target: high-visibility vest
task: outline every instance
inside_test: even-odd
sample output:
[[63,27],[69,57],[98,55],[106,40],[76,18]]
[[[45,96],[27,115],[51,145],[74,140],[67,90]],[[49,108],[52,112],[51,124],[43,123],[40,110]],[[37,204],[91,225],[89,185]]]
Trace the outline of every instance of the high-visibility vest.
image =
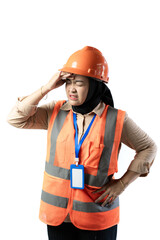
[[102,230],[118,224],[119,220],[119,200],[117,197],[111,206],[106,205],[102,208],[101,205],[104,200],[100,203],[96,203],[94,202],[103,192],[93,194],[92,191],[100,188],[110,180],[114,173],[118,171],[117,162],[121,136],[124,120],[125,112],[106,105],[100,118],[97,114],[89,133],[83,143],[80,150],[79,155],[80,164],[84,165],[85,177],[85,187],[83,190],[79,189],[74,189],[70,187],[70,165],[75,163],[75,139],[74,141],[75,132],[73,120],[73,114],[72,110],[68,111],[64,111],[60,109],[65,101],[58,101],[55,106],[50,121],[48,129],[47,146],[47,153],[42,193],[41,197],[40,212],[39,216],[40,220],[50,225],[56,226],[61,224],[69,213],[71,221],[77,228],[88,230]]

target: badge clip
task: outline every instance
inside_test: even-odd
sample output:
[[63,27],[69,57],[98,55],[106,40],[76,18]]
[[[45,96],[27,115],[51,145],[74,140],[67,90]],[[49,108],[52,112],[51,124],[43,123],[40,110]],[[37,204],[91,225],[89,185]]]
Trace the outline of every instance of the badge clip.
[[78,168],[79,158],[75,158],[76,164],[76,165]]

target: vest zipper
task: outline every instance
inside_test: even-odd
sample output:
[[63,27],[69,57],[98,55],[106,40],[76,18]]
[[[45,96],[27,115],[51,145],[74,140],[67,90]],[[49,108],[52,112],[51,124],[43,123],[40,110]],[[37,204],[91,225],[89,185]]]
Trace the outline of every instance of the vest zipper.
[[73,202],[73,190],[75,190],[71,188],[70,195],[67,208],[67,214],[70,213],[71,208],[72,210]]

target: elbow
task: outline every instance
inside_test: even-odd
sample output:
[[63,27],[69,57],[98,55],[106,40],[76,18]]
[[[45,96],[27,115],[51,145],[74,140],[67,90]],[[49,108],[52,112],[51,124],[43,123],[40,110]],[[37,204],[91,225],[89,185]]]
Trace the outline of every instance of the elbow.
[[144,162],[143,166],[146,171],[140,175],[140,177],[144,177],[148,176],[149,172],[150,174],[150,169],[152,165],[154,162],[156,156],[157,150],[157,146],[153,141],[152,147],[151,145],[152,153],[152,160],[151,158],[149,162]]
[[156,156],[158,148],[155,142],[154,142],[152,147],[153,147],[155,153],[155,157]]
[[8,116],[6,120],[7,123],[12,126],[16,128],[25,128],[26,124],[26,122],[17,121],[17,119],[12,118]]
[[14,119],[13,119],[9,116],[7,116],[6,121],[9,125],[14,126],[15,126],[15,124]]

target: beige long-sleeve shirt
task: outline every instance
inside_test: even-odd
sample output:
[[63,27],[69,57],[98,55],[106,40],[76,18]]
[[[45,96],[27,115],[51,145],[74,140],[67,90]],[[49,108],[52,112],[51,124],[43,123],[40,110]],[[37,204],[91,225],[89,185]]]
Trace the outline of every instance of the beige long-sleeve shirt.
[[[135,157],[131,162],[128,168],[128,170],[136,172],[140,174],[140,176],[147,176],[149,172],[150,167],[154,160],[157,151],[156,146],[153,140],[130,119],[126,113],[123,127],[121,139],[121,143],[123,143],[136,151]],[[48,126],[56,101],[53,101],[50,103],[39,107],[35,105],[31,105],[27,102],[24,103],[23,100],[25,97],[19,98],[16,104],[13,108],[9,114],[7,119],[8,123],[18,128],[33,129],[48,129]],[[89,113],[84,115],[77,113],[78,138],[78,141],[80,141],[90,122],[94,114],[96,114],[100,117],[104,111],[105,105],[102,101],[97,106],[93,111]],[[72,109],[71,105],[67,101],[61,108],[61,110],[67,111]],[[64,221],[67,222],[71,222],[69,214],[68,214]]]
[[[130,170],[138,173],[142,176],[147,176],[149,172],[150,167],[154,160],[157,150],[156,145],[152,139],[139,127],[134,122],[126,113],[123,127],[121,139],[121,143],[122,143],[135,150],[136,153],[128,168]],[[56,101],[52,101],[52,102],[45,105],[39,107],[36,105],[30,105],[27,101],[23,102],[24,97],[22,98],[18,98],[18,101],[9,114],[7,119],[8,123],[18,128],[33,129],[48,129],[48,126],[53,110]],[[94,114],[96,114],[100,117],[104,111],[105,105],[102,101],[97,106],[93,111],[89,113],[84,115],[77,113],[78,138],[79,142],[82,137],[88,126]],[[61,110],[67,111],[73,108],[71,106],[67,101],[61,108]]]

